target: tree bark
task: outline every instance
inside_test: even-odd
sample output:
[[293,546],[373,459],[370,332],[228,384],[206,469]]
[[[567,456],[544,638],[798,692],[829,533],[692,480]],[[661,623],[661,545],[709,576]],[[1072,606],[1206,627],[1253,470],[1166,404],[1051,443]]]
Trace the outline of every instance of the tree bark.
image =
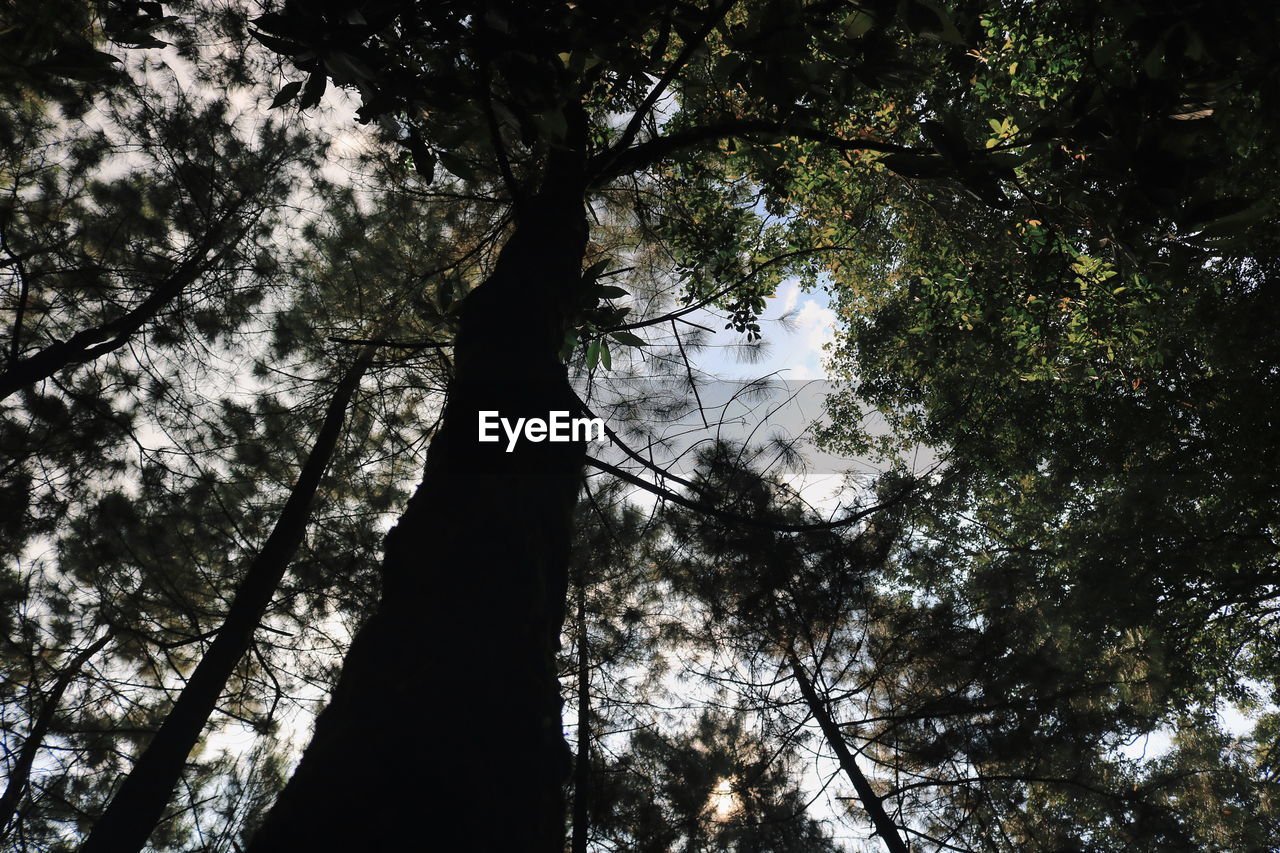
[[572,516],[582,476],[584,444],[519,441],[510,453],[505,444],[477,441],[478,411],[496,411],[510,420],[577,408],[559,353],[565,333],[565,299],[580,279],[587,236],[583,147],[586,123],[581,110],[569,108],[569,142],[551,152],[540,190],[517,206],[514,230],[500,252],[492,274],[464,300],[455,347],[455,371],[440,427],[430,445],[423,481],[387,540],[381,604],[352,642],[339,682],[297,770],[250,846],[251,853],[318,850],[403,851],[530,851],[564,853],[564,791],[571,762],[562,729],[555,657],[564,616]]
[[585,572],[581,572],[577,580],[578,671],[577,676],[578,701],[577,714],[577,752],[574,765],[573,826],[571,853],[587,853],[589,822],[590,752],[589,654],[586,619],[586,602]]
[[375,348],[366,347],[338,384],[329,403],[319,433],[274,528],[242,579],[223,623],[156,734],[136,760],[133,767],[81,848],[81,853],[123,853],[140,850],[160,819],[185,765],[236,666],[250,647],[252,638],[304,536],[315,494],[340,438],[348,407],[361,379],[371,363]]
[[112,635],[109,629],[104,635],[72,658],[59,673],[11,768],[5,790],[0,799],[0,842],[5,839],[27,786],[35,758],[48,732],[66,689],[91,657],[107,645]]
[[811,712],[818,722],[829,745],[835,753],[840,764],[872,822],[876,834],[880,836],[891,853],[908,853],[908,847],[902,838],[897,826],[884,809],[882,800],[874,791],[866,777],[858,766],[838,727],[801,664],[794,648],[787,648],[787,658],[794,677]]

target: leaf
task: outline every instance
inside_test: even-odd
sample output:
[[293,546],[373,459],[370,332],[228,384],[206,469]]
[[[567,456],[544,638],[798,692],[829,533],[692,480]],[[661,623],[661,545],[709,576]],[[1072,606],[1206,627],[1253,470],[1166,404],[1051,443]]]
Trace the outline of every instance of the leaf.
[[473,166],[466,160],[448,151],[440,151],[438,160],[449,172],[466,181],[477,181],[477,174]]
[[611,356],[610,351],[606,342],[600,340],[600,359],[601,363],[606,370],[611,370]]
[[327,75],[321,71],[316,71],[311,74],[304,87],[299,105],[299,110],[306,110],[318,105],[327,87]]
[[571,330],[566,333],[560,355],[562,361],[567,361],[572,355],[578,344],[578,336],[575,331]]
[[609,299],[623,297],[628,295],[627,291],[619,287],[611,285],[601,285],[595,289],[594,294],[600,298]]
[[548,141],[554,143],[564,143],[568,130],[567,119],[562,111],[558,109],[553,109],[546,112],[533,114],[531,118],[539,133]]
[[[288,38],[297,38],[303,36],[306,31],[305,26],[298,16],[277,12],[271,12],[250,20],[251,25],[264,32]],[[256,33],[250,33],[256,38]]]
[[840,26],[847,37],[854,39],[860,38],[872,29],[876,20],[870,12],[863,10],[856,10],[845,17]]
[[919,34],[950,43],[964,45],[964,40],[958,29],[942,6],[934,0],[914,0],[906,15],[908,27]]
[[970,159],[967,143],[961,127],[954,117],[949,116],[944,120],[926,120],[921,125],[921,132],[943,158],[953,165],[960,166]]
[[730,88],[742,82],[740,74],[745,64],[743,57],[735,52],[717,58],[714,70],[717,82],[723,87]]
[[425,152],[421,154],[412,154],[412,164],[414,169],[425,182],[428,186],[434,182],[435,174],[435,169],[437,161],[434,155],[429,152]]
[[1199,238],[1227,237],[1237,235],[1245,231],[1268,216],[1273,210],[1273,204],[1269,201],[1264,200],[1237,212],[1214,219],[1196,231],[1192,236]]
[[284,106],[296,98],[300,91],[303,85],[302,81],[294,81],[284,86],[274,98],[269,108],[274,109]]
[[595,281],[607,268],[611,260],[607,258],[596,262],[589,267],[583,272],[582,279],[585,281]]
[[305,47],[297,42],[255,30],[250,30],[250,36],[274,52],[286,56],[294,56],[304,51]]
[[108,77],[115,72],[114,65],[122,62],[119,58],[107,53],[95,50],[87,45],[75,45],[60,49],[49,58],[33,65],[33,69],[63,77],[90,82]]
[[610,337],[622,344],[629,346],[638,347],[649,346],[648,342],[634,334],[626,331],[610,332]]
[[598,339],[591,342],[588,346],[586,356],[586,365],[589,370],[594,369],[599,361],[601,353],[601,344]]

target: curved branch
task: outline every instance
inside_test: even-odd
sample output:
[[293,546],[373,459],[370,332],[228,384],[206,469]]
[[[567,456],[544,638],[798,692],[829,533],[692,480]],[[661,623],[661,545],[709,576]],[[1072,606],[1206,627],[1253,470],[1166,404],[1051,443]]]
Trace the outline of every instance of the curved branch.
[[814,127],[790,125],[767,119],[730,118],[660,136],[615,154],[611,152],[595,157],[590,165],[591,185],[598,186],[618,177],[637,171],[654,164],[675,153],[727,139],[749,136],[759,136],[776,139],[795,138],[818,142],[840,151],[862,150],[889,153],[934,154],[933,148],[922,150],[870,138],[848,139]]

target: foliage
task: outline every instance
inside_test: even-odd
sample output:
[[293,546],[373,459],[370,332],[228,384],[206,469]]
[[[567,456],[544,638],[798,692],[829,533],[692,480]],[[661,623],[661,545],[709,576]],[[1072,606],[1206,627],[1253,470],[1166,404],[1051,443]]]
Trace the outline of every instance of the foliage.
[[[865,524],[828,530],[780,479],[753,471],[749,451],[716,445],[684,479],[633,453],[668,508],[649,516],[593,481],[568,580],[569,648],[560,663],[592,778],[590,822],[595,843],[643,849],[833,849],[805,808],[798,749],[819,738],[804,676],[844,736],[821,730],[824,753],[848,751],[903,834],[936,849],[1260,849],[1276,831],[1275,440],[1275,21],[1264,7],[1208,4],[745,0],[698,3],[402,2],[267,3],[249,23],[237,4],[56,1],[9,11],[1,27],[0,278],[6,315],[0,442],[4,732],[10,769],[28,742],[40,750],[10,832],[19,849],[66,849],[80,838],[204,651],[285,499],[331,388],[361,346],[377,349],[291,571],[221,701],[215,722],[153,847],[227,849],[245,845],[284,779],[290,731],[333,682],[350,633],[378,610],[381,536],[441,428],[440,403],[474,391],[473,365],[519,374],[554,349],[593,386],[641,365],[665,375],[693,372],[678,330],[669,351],[657,331],[704,307],[754,343],[765,302],[788,275],[828,289],[843,324],[832,364],[850,390],[832,401],[828,446],[887,457],[923,443],[944,459],[937,478],[882,477]],[[334,179],[333,152],[301,128],[344,100],[353,97],[365,155]],[[683,676],[727,708],[649,725],[669,658],[693,659]],[[581,215],[591,234],[553,264],[512,274],[502,258],[550,258]],[[1252,733],[1226,734],[1211,719],[1224,702],[1252,713]],[[1173,749],[1148,761],[1127,757],[1126,743],[1164,731]],[[219,738],[238,728],[258,737],[250,753],[219,753]],[[718,822],[707,805],[726,781],[738,805]],[[624,399],[611,412],[655,415],[660,401]],[[862,831],[872,804],[860,794],[847,818]],[[531,564],[564,562],[528,537]],[[890,425],[887,435],[860,427],[872,410]],[[540,498],[511,511],[541,519]]]

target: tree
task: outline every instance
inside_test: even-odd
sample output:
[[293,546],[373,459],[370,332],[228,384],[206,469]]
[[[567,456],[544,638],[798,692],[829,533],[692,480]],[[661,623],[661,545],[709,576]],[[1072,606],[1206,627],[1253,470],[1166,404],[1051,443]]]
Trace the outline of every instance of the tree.
[[[0,484],[8,556],[17,557],[28,539],[52,532],[74,502],[72,485],[120,471],[121,461],[111,448],[135,428],[140,414],[125,403],[129,393],[147,383],[150,363],[168,356],[180,359],[248,319],[277,279],[270,243],[279,232],[292,185],[289,179],[320,154],[314,141],[278,121],[246,129],[224,94],[191,93],[164,64],[123,70],[118,59],[96,49],[105,35],[134,43],[117,31],[122,22],[79,4],[65,2],[25,10],[4,33],[15,49],[2,84],[12,96],[0,127],[0,156],[8,188],[0,215],[0,277],[7,314],[0,393],[5,415],[0,434],[6,457]],[[160,351],[140,357],[143,345]]]
[[[927,147],[830,132],[823,121],[841,111],[873,113],[879,98],[863,96],[851,74],[831,88],[808,85],[843,61],[875,88],[893,82],[948,91],[937,82],[955,72],[901,71],[891,34],[901,25],[913,37],[963,46],[965,35],[939,7],[908,3],[899,21],[889,8],[851,11],[834,4],[716,4],[706,9],[658,4],[610,11],[505,4],[385,5],[358,8],[334,2],[323,7],[286,6],[257,20],[258,38],[309,76],[280,93],[314,105],[330,79],[361,93],[361,120],[377,119],[407,148],[419,173],[430,180],[437,162],[461,177],[499,185],[511,205],[512,225],[489,276],[465,299],[455,346],[457,372],[421,490],[388,544],[387,597],[353,650],[340,687],[296,776],[264,829],[261,845],[299,844],[300,809],[334,801],[333,778],[372,771],[367,759],[350,760],[341,743],[376,719],[368,755],[390,751],[410,725],[394,708],[430,704],[419,688],[400,688],[404,702],[374,701],[405,682],[405,665],[389,665],[425,612],[427,659],[409,667],[411,685],[453,683],[481,712],[436,762],[459,790],[476,791],[494,767],[503,766],[536,795],[512,815],[544,850],[559,846],[558,767],[564,767],[550,659],[561,614],[569,520],[581,450],[543,445],[499,457],[464,437],[479,410],[529,415],[572,404],[556,354],[579,309],[589,191],[649,169],[680,190],[669,210],[693,210],[698,225],[718,224],[696,244],[677,218],[666,216],[657,229],[692,275],[691,294],[730,304],[739,328],[749,329],[767,284],[724,290],[721,283],[741,277],[753,216],[739,206],[731,216],[712,216],[741,197],[721,184],[725,159],[746,165],[779,211],[786,208],[780,164],[758,144],[737,159],[706,148],[736,139],[792,140],[830,153],[887,152],[886,165],[916,177],[948,176],[990,206],[1008,204],[999,180],[1016,176],[998,151],[972,151],[958,119],[943,116],[920,124]],[[1126,96],[1135,95],[1139,123],[1166,106],[1167,94],[1147,95],[1138,81],[1079,108],[1068,127],[1042,121],[1039,134],[1049,142],[1079,133],[1079,122],[1112,113]],[[400,785],[360,800],[375,827],[325,828],[327,835],[379,845],[392,816],[409,804]],[[516,685],[494,685],[491,672],[515,650],[536,649],[516,668],[529,676]],[[438,804],[463,827],[480,820],[473,797]],[[1145,32],[1119,15],[1102,25],[1142,45]],[[437,553],[426,578],[409,577],[428,537]],[[491,734],[501,721],[520,747],[497,754]],[[474,656],[465,666],[439,650],[461,638]],[[677,108],[659,125],[654,108],[669,91]],[[517,546],[493,543],[485,528],[507,531]],[[743,92],[718,85],[742,76],[757,85]],[[459,602],[484,603],[486,628]],[[630,116],[619,129],[605,119],[618,111]],[[432,715],[429,727],[443,729],[448,715]],[[495,499],[504,486],[515,500]]]
[[90,658],[105,647],[111,639],[109,632],[105,634],[67,661],[55,680],[45,699],[45,705],[41,709],[25,739],[20,752],[13,764],[3,793],[0,797],[0,839],[5,837],[27,787],[32,766],[68,686],[78,675],[79,671]]
[[600,832],[609,843],[637,851],[696,850],[751,851],[828,851],[837,849],[819,823],[805,814],[804,795],[794,784],[795,756],[791,750],[756,738],[741,717],[704,712],[688,731],[666,733],[655,729],[640,729],[630,739],[629,748],[602,769],[606,774],[603,795],[611,809]]
[[[414,465],[412,452],[387,463],[384,443],[405,447],[405,414],[434,383],[427,369],[378,358],[378,380],[404,383],[398,391],[346,409],[365,369],[348,369],[350,347],[328,337],[359,337],[367,326],[363,303],[382,304],[379,329],[389,337],[409,337],[419,322],[444,320],[417,277],[420,261],[435,253],[438,228],[400,229],[404,216],[432,223],[416,203],[384,185],[372,216],[350,190],[338,191],[307,173],[319,143],[269,121],[254,128],[228,109],[229,92],[208,99],[181,89],[162,65],[142,65],[121,73],[99,111],[105,130],[70,123],[77,114],[34,97],[6,115],[15,183],[6,242],[11,281],[23,300],[48,292],[66,302],[36,317],[18,299],[12,344],[60,334],[94,312],[139,321],[99,353],[89,378],[67,369],[9,399],[5,415],[5,469],[20,503],[6,520],[16,535],[3,543],[19,556],[19,595],[5,595],[5,609],[21,607],[5,633],[5,741],[12,757],[3,813],[15,850],[48,843],[84,828],[111,798],[116,772],[140,743],[139,759],[166,753],[167,765],[144,786],[152,816],[123,823],[158,846],[185,846],[203,814],[177,806],[159,820],[175,786],[213,789],[191,801],[272,797],[270,736],[301,675],[327,685],[325,674],[301,671],[296,647],[282,670],[278,645],[262,635],[302,625],[303,647],[340,615],[352,619],[369,593],[363,555],[377,544],[381,511],[397,500],[401,463]],[[207,196],[245,194],[227,205],[253,227],[216,236],[226,243],[219,262],[142,312],[128,306],[129,297],[150,299],[138,260],[163,268],[166,250],[201,222],[200,186]],[[192,747],[225,727],[232,716],[266,736],[247,777],[226,781],[236,764]],[[320,226],[295,223],[291,248],[271,207],[293,202],[307,179],[326,205]],[[256,364],[253,403],[203,368],[223,359]],[[110,280],[102,306],[53,288],[53,278]],[[111,636],[111,657],[93,668],[61,663],[60,648],[101,650]],[[322,419],[324,436],[290,501],[289,487],[307,453],[305,438]],[[166,689],[193,695],[202,684],[203,697],[171,707]],[[324,419],[331,375],[348,373]],[[231,591],[257,587],[226,620]],[[57,214],[65,240],[55,241],[41,229]],[[22,479],[28,469],[45,473],[45,483]],[[297,579],[281,585],[281,575],[292,562]],[[46,552],[21,552],[30,539]],[[204,726],[214,708],[228,715]],[[200,676],[183,683],[193,665]]]
[[[944,849],[1051,850],[1074,846],[1119,850],[1215,843],[1242,850],[1275,819],[1269,799],[1274,789],[1257,766],[1263,756],[1249,739],[1234,743],[1217,733],[1206,710],[1195,724],[1182,711],[1197,699],[1195,689],[1172,681],[1136,633],[1119,643],[1072,631],[1070,614],[1056,612],[1055,589],[1046,581],[1035,587],[992,583],[969,550],[932,538],[917,525],[929,503],[916,496],[877,513],[871,525],[852,536],[823,532],[786,534],[723,523],[679,510],[670,512],[673,585],[702,605],[687,619],[689,644],[711,648],[717,659],[705,672],[776,722],[772,728],[794,731],[813,719],[840,775],[848,777],[850,817],[880,836],[888,849],[907,849],[908,842]],[[708,449],[692,484],[744,518],[803,518],[807,511],[781,480],[754,470],[762,451],[728,446]],[[1197,744],[1153,763],[1122,757],[1119,749],[1168,725],[1179,744]],[[1196,821],[1172,801],[1191,795],[1186,785],[1218,803],[1209,810],[1230,816],[1250,802],[1248,819]],[[921,580],[938,577],[929,567],[948,562],[978,578],[925,585]]]
[[[1212,709],[1222,700],[1249,706],[1273,691],[1242,688],[1249,679],[1272,683],[1276,505],[1268,431],[1276,416],[1271,385],[1276,353],[1266,332],[1275,322],[1267,290],[1275,275],[1274,222],[1262,199],[1275,175],[1261,155],[1274,144],[1275,126],[1261,106],[1274,97],[1265,79],[1271,23],[1242,10],[1137,6],[1113,21],[1112,39],[1089,66],[1063,64],[1062,44],[1086,32],[1074,25],[1045,40],[1045,9],[989,15],[988,34],[997,35],[971,95],[991,111],[989,145],[1021,147],[1030,157],[1015,166],[1022,192],[1007,219],[991,219],[969,200],[949,192],[920,193],[885,180],[896,220],[884,233],[898,248],[835,272],[841,308],[852,320],[836,359],[857,390],[835,406],[840,424],[855,422],[852,408],[877,408],[897,426],[891,442],[939,447],[956,472],[941,500],[916,523],[935,545],[904,561],[904,577],[948,605],[950,618],[970,619],[999,644],[987,659],[1037,649],[1059,687],[1112,683],[1128,687],[1105,705],[1139,731],[1194,707]],[[1057,101],[1052,123],[1075,125],[1063,146],[1036,153],[1044,124],[1029,117],[1037,98]],[[870,447],[872,438],[846,429],[831,434],[844,447]],[[1093,824],[1131,820],[1127,802],[1115,801],[1111,818],[1094,815]],[[1150,838],[1177,831],[1151,818]],[[1221,765],[1205,778],[1228,777]]]
[[[529,849],[559,849],[562,829],[560,781],[569,764],[558,728],[559,704],[552,660],[563,615],[570,519],[582,465],[582,446],[525,445],[508,454],[476,443],[470,432],[480,410],[497,410],[515,417],[576,408],[558,355],[590,295],[591,278],[583,278],[588,191],[659,162],[668,155],[748,132],[789,136],[788,114],[742,123],[705,121],[636,144],[665,91],[677,80],[697,79],[692,62],[717,29],[727,30],[728,3],[702,10],[660,5],[610,11],[524,4],[346,7],[336,4],[319,10],[290,6],[257,20],[261,40],[310,75],[282,92],[282,100],[299,91],[303,107],[314,104],[329,77],[362,92],[362,119],[380,118],[409,150],[420,174],[430,177],[437,159],[457,175],[496,180],[507,195],[512,223],[487,279],[465,297],[454,347],[456,368],[441,428],[433,440],[423,484],[388,542],[383,603],[352,647],[342,680],[293,779],[256,840],[261,849],[341,843],[378,847],[398,843],[394,818],[434,789],[433,813],[450,816],[440,843],[475,847],[508,846],[514,839],[473,837],[484,818],[483,790],[498,768],[528,796],[510,806],[509,822]],[[417,786],[398,778],[354,792],[332,784],[336,776],[378,778],[376,756],[406,750],[405,736],[422,729],[451,735],[410,741],[406,764],[430,769]],[[744,276],[727,239],[696,297],[726,299],[736,306],[740,328],[749,326],[760,292],[717,293],[724,279]],[[445,683],[467,699],[469,714],[465,729],[451,724],[455,712],[432,694]],[[753,216],[741,209],[725,221],[732,234],[750,230]],[[322,827],[302,819],[319,808],[342,818]],[[611,131],[607,116],[621,108],[632,116],[625,128]],[[356,757],[347,745],[358,730],[367,741]],[[771,9],[755,9],[752,26],[762,27]],[[410,643],[426,649],[420,659],[404,656]],[[829,136],[803,121],[794,132]],[[694,187],[710,195],[712,184],[695,176]],[[510,682],[493,678],[502,669],[520,674]],[[643,75],[652,68],[661,76],[653,88]],[[467,650],[465,660],[445,651],[454,646]],[[886,147],[858,139],[850,147]]]
[[[1256,99],[1268,32],[1254,11],[1222,15],[1207,36],[1154,6],[977,4],[739,0],[618,4],[342,2],[277,5],[256,20],[256,39],[304,75],[282,88],[275,103],[317,107],[330,81],[360,96],[359,118],[405,152],[404,166],[469,215],[447,223],[459,251],[428,267],[439,298],[429,335],[374,341],[400,352],[437,352],[448,375],[448,401],[431,442],[423,483],[387,541],[382,599],[353,643],[333,698],[298,769],[254,842],[258,849],[403,846],[402,818],[427,798],[443,846],[561,848],[563,831],[561,783],[570,763],[560,730],[555,655],[565,608],[572,521],[585,453],[582,445],[523,442],[510,451],[471,438],[479,411],[530,418],[580,408],[566,377],[565,358],[608,369],[614,351],[674,316],[631,317],[591,236],[597,211],[623,216],[640,247],[666,253],[693,306],[717,306],[750,339],[765,296],[789,272],[815,283],[825,268],[859,331],[856,357],[864,394],[899,410],[900,438],[948,438],[962,463],[930,510],[951,544],[973,535],[959,514],[976,494],[1006,540],[1091,499],[1115,460],[1138,462],[1087,436],[1094,421],[1143,436],[1140,417],[1084,382],[1077,395],[1038,394],[1016,383],[1074,375],[1118,349],[1126,368],[1159,366],[1161,347],[1180,340],[1182,313],[1148,315],[1153,289],[1142,275],[1079,315],[1073,305],[1084,289],[1101,294],[1141,239],[1162,232],[1168,205],[1180,206],[1182,224],[1233,228],[1266,215],[1233,195],[1193,196],[1205,158],[1221,157],[1228,186],[1250,165],[1251,144],[1162,133],[1170,120],[1198,127],[1210,97],[1239,105]],[[1267,523],[1245,525],[1225,564],[1249,564],[1226,606],[1249,606],[1266,573]],[[1004,465],[1057,424],[1085,450],[1047,470]],[[1022,278],[992,275],[986,287],[960,287],[954,265],[1013,261],[1036,285],[1033,301],[1004,299]],[[1047,579],[1066,565],[1076,536],[1119,535],[1106,527],[1067,527],[1053,558],[1001,562]],[[527,793],[505,805],[512,836],[476,837],[489,822],[487,790],[500,772],[502,785]],[[598,461],[595,465],[722,520],[742,520],[702,494],[670,494],[639,476]],[[1153,466],[1159,476],[1134,478],[1143,488],[1097,492],[1122,510],[1148,499],[1170,469]],[[942,585],[956,600],[995,598],[999,575],[982,571],[975,586]],[[1209,86],[1234,43],[1241,44],[1239,90]],[[882,289],[862,286],[899,265],[941,273]],[[1007,499],[1013,470],[1044,490],[1025,507]],[[919,225],[921,211],[976,224],[959,236]],[[1082,646],[1114,650],[1113,623],[1099,617]],[[992,358],[1001,370],[966,402],[956,395]],[[1247,514],[1247,497],[1213,496],[1230,519]],[[1069,610],[1042,596],[1034,610],[1069,626]],[[1155,566],[1165,544],[1160,536],[1131,552]],[[1195,354],[1180,361],[1178,383],[1202,378]],[[1251,294],[1256,267],[1246,258],[1232,270]],[[1195,544],[1206,544],[1212,513],[1197,517]],[[249,77],[233,58],[218,65],[233,80]],[[1098,196],[1120,188],[1125,202],[1108,210]],[[1031,59],[1043,64],[1043,87],[1028,82]],[[60,49],[40,41],[34,68]],[[1234,407],[1264,426],[1266,408]],[[79,397],[101,405],[103,388],[85,387]],[[1171,394],[1162,411],[1167,426],[1181,403]],[[1024,226],[1011,242],[1003,237],[1011,215]],[[1118,254],[1107,260],[1089,243],[1106,241]],[[1162,607],[1174,586],[1152,586]],[[974,645],[992,655],[996,632]],[[1228,429],[1199,449],[1216,452]],[[974,416],[952,431],[955,410]],[[937,561],[962,575],[964,560]],[[976,72],[999,58],[996,77]],[[910,431],[922,410],[929,429]],[[352,336],[370,335],[367,315]],[[886,169],[912,183],[890,185]],[[1096,560],[1082,576],[1103,575]]]
[[676,585],[700,602],[713,628],[697,632],[729,644],[746,673],[733,680],[737,689],[751,692],[755,707],[773,707],[778,714],[787,704],[772,693],[777,684],[791,682],[806,713],[800,722],[786,721],[793,731],[812,718],[835,757],[873,831],[890,851],[908,850],[904,835],[846,741],[844,730],[833,715],[830,691],[818,685],[820,674],[809,672],[801,656],[811,657],[818,671],[828,659],[839,669],[857,667],[865,635],[873,631],[878,608],[873,583],[895,535],[873,523],[852,536],[826,528],[784,483],[755,469],[763,449],[721,444],[702,451],[698,474],[691,485],[698,493],[716,496],[718,505],[742,518],[810,525],[805,534],[783,534],[763,526],[752,528],[713,522],[701,514],[676,511],[670,518],[673,546],[679,554]]
[[661,667],[655,658],[663,631],[661,586],[652,553],[661,530],[652,513],[626,501],[617,481],[600,483],[599,479],[589,485],[576,513],[568,598],[574,609],[567,616],[564,634],[569,644],[561,656],[561,678],[565,685],[566,704],[572,708],[574,761],[570,800],[571,851],[587,851],[591,840],[612,817],[603,789],[608,788],[606,761],[618,737],[645,725],[644,712],[651,682]]
[[82,848],[86,851],[140,848],[159,819],[181,773],[182,768],[239,661],[249,649],[256,628],[266,612],[304,536],[313,499],[338,443],[352,398],[373,358],[374,349],[367,346],[337,383],[318,434],[275,526],[243,577],[221,625],[158,731],[135,761],[133,768]]

